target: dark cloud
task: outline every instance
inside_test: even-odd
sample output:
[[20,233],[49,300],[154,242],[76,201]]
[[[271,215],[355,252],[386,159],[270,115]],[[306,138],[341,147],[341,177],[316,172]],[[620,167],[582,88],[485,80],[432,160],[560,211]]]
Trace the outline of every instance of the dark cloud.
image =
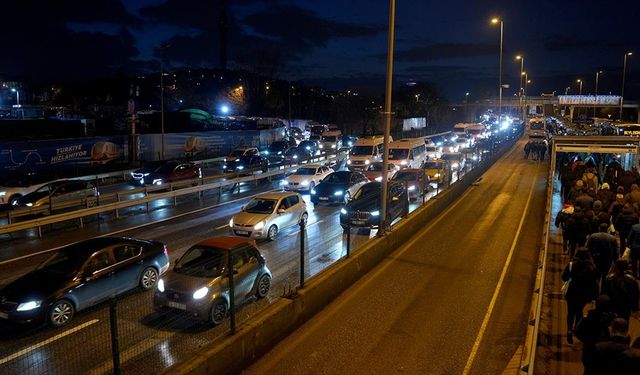
[[[429,61],[460,58],[468,58],[486,56],[498,53],[498,45],[489,43],[466,43],[446,42],[442,43],[426,42],[425,44],[412,47],[401,50],[395,52],[395,58],[399,61],[415,62],[416,61]],[[386,55],[379,55],[380,58],[386,58]]]
[[[7,52],[0,61],[0,71],[15,75],[21,75],[31,79],[46,79],[50,78],[69,79],[80,79],[92,76],[103,76],[112,74],[115,69],[126,65],[139,52],[133,47],[134,39],[125,27],[139,27],[139,20],[126,12],[120,0],[102,0],[88,1],[74,0],[59,2],[45,2],[29,0],[3,3],[3,13],[24,16],[3,18],[3,26],[5,33],[0,34],[0,43]],[[114,34],[107,34],[99,32],[75,32],[69,28],[68,23],[103,23],[116,25]]]
[[628,47],[629,43],[624,41],[598,40],[593,40],[571,35],[565,35],[555,34],[544,38],[544,46],[546,50],[556,52],[563,52],[579,50],[592,52],[595,50],[619,50],[617,49]]

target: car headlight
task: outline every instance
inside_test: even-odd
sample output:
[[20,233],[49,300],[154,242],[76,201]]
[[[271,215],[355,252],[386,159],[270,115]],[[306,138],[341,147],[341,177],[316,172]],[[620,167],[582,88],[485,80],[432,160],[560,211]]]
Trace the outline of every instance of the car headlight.
[[159,279],[158,283],[157,284],[157,288],[160,293],[164,293],[165,291],[165,287],[163,279]]
[[407,161],[406,160],[402,160],[400,164],[403,165],[407,165]]
[[340,212],[342,213],[340,214],[346,215],[347,213],[347,211],[343,208],[341,208]]
[[478,156],[476,155],[475,154],[472,158],[472,160],[477,161],[478,160]]
[[227,165],[223,165],[223,169],[227,169]]
[[289,183],[288,180],[281,180],[280,183],[282,185],[287,185]]
[[298,155],[293,155],[293,159],[297,159],[298,157]]
[[453,163],[452,166],[452,168],[458,168],[459,166],[459,164],[457,163]]
[[414,191],[416,190],[416,186],[414,185],[412,185],[408,187],[408,191]]
[[379,176],[375,178],[375,181],[380,182],[382,181],[382,176]]
[[244,168],[244,166],[237,166],[238,171],[239,170],[243,170]]
[[265,224],[265,222],[263,221],[262,221],[258,222],[258,223],[254,225],[254,230],[260,230],[264,228]]
[[150,175],[150,173],[143,173],[142,176],[145,177],[146,177]]
[[310,150],[311,149],[310,146],[306,146],[306,148],[305,146],[306,150]]
[[229,226],[232,228],[234,226],[234,222],[232,217],[229,222]]
[[7,195],[6,194],[6,191],[0,191],[0,197],[3,196]]
[[380,215],[380,211],[376,210],[377,211],[372,211],[371,214],[372,216],[376,217]]
[[154,179],[152,182],[153,185],[161,185],[162,183],[162,179]]
[[28,311],[33,310],[41,306],[41,301],[27,301],[29,302],[20,303],[17,308],[17,311]]
[[282,153],[282,151],[278,151],[277,154],[277,155],[281,155]]
[[439,178],[440,177],[440,173],[435,173],[434,176],[434,178]]
[[309,180],[303,180],[300,184],[303,186],[309,186],[310,182]]
[[370,161],[369,160],[365,160],[365,163],[363,164],[368,165],[370,164]]
[[323,149],[323,145],[319,145],[319,148],[322,149]]
[[267,150],[265,151],[264,152],[265,155],[269,155],[269,151]]
[[335,143],[334,145],[331,146],[332,149],[335,149],[336,147]]
[[336,191],[335,193],[334,191],[334,196],[342,196],[344,192],[342,191]]
[[310,194],[315,195],[316,194],[316,190],[315,189],[311,189],[311,190]]
[[350,160],[348,160],[347,163],[349,165],[351,165],[352,161]]
[[30,203],[26,203],[27,208],[28,207],[32,207],[33,205],[33,203],[29,202]]
[[207,287],[202,287],[193,293],[193,298],[196,299],[201,299],[205,297],[208,293],[209,292],[209,288]]

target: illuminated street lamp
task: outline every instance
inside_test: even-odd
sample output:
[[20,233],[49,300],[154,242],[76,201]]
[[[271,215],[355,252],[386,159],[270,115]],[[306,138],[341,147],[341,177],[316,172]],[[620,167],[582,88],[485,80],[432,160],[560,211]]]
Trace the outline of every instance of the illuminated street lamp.
[[11,88],[11,92],[17,93],[16,94],[16,106],[19,107],[20,105],[20,95],[19,90],[15,88]]
[[593,111],[593,115],[594,119],[596,115],[596,105],[598,93],[598,90],[599,76],[604,72],[602,71],[601,70],[596,72],[595,81],[595,86]]
[[582,79],[577,79],[577,81],[576,81],[579,85],[579,95],[582,95],[583,81]]
[[516,60],[520,60],[521,64],[520,65],[520,95],[522,95],[523,86],[523,82],[522,79],[524,75],[524,56],[520,55],[518,55],[515,58]]
[[502,108],[502,94],[503,90],[502,81],[502,73],[503,51],[504,29],[504,23],[502,19],[495,17],[490,22],[495,25],[500,23],[500,42],[499,65],[499,110],[498,123],[501,124]]
[[624,54],[623,72],[622,79],[621,96],[620,101],[619,116],[619,120],[622,121],[623,110],[624,92],[625,83],[627,60],[628,57],[633,55],[633,52],[628,52]]

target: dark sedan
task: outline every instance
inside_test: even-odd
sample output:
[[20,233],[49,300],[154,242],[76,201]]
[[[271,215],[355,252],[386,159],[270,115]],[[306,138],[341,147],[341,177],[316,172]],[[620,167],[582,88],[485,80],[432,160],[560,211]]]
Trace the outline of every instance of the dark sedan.
[[92,239],[67,246],[56,252],[34,270],[17,279],[0,290],[0,320],[20,322],[46,322],[54,326],[61,326],[69,322],[77,311],[86,309],[112,297],[138,287],[144,290],[149,290],[155,286],[160,275],[169,268],[169,258],[165,245],[159,242],[120,237],[105,237]]
[[332,203],[345,203],[349,201],[351,196],[363,185],[369,181],[363,173],[356,171],[339,171],[332,173],[324,179],[321,183],[311,190],[311,201],[313,204]]
[[409,198],[413,200],[417,199],[427,192],[430,183],[429,178],[425,173],[424,169],[415,169],[407,168],[396,173],[392,180],[404,184],[408,192]]
[[247,155],[245,156],[241,156],[234,159],[227,159],[223,166],[224,172],[239,172],[241,173],[248,170],[260,170],[263,172],[267,172],[269,163],[266,158],[258,155]]
[[319,151],[319,144],[315,141],[310,140],[306,140],[299,143],[298,147],[308,150],[312,155],[316,155]]
[[194,179],[202,177],[202,172],[200,167],[194,163],[188,162],[168,161],[170,162],[162,162],[152,163],[131,173],[132,178],[139,184],[146,185],[159,185],[176,181]]
[[[343,228],[352,227],[365,227],[374,228],[379,227],[381,219],[380,206],[382,186],[380,182],[370,182],[360,188],[353,197],[354,198],[341,209],[340,223]],[[409,201],[407,191],[404,185],[396,182],[391,181],[388,186],[387,209],[386,222],[390,223],[397,218],[406,216],[409,211]]]
[[269,157],[274,157],[281,156],[290,148],[290,144],[288,142],[284,141],[276,141],[272,143],[271,143],[268,148],[263,153]]
[[295,164],[305,160],[309,159],[313,156],[311,152],[305,148],[299,147],[294,147],[289,149],[284,155],[284,162],[287,164]]

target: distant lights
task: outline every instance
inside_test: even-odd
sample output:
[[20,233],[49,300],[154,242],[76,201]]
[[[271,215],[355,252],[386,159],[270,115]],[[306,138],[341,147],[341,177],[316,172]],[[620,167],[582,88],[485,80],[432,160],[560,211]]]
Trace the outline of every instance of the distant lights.
[[222,105],[220,108],[220,112],[223,114],[228,114],[230,111],[230,109],[228,105]]

